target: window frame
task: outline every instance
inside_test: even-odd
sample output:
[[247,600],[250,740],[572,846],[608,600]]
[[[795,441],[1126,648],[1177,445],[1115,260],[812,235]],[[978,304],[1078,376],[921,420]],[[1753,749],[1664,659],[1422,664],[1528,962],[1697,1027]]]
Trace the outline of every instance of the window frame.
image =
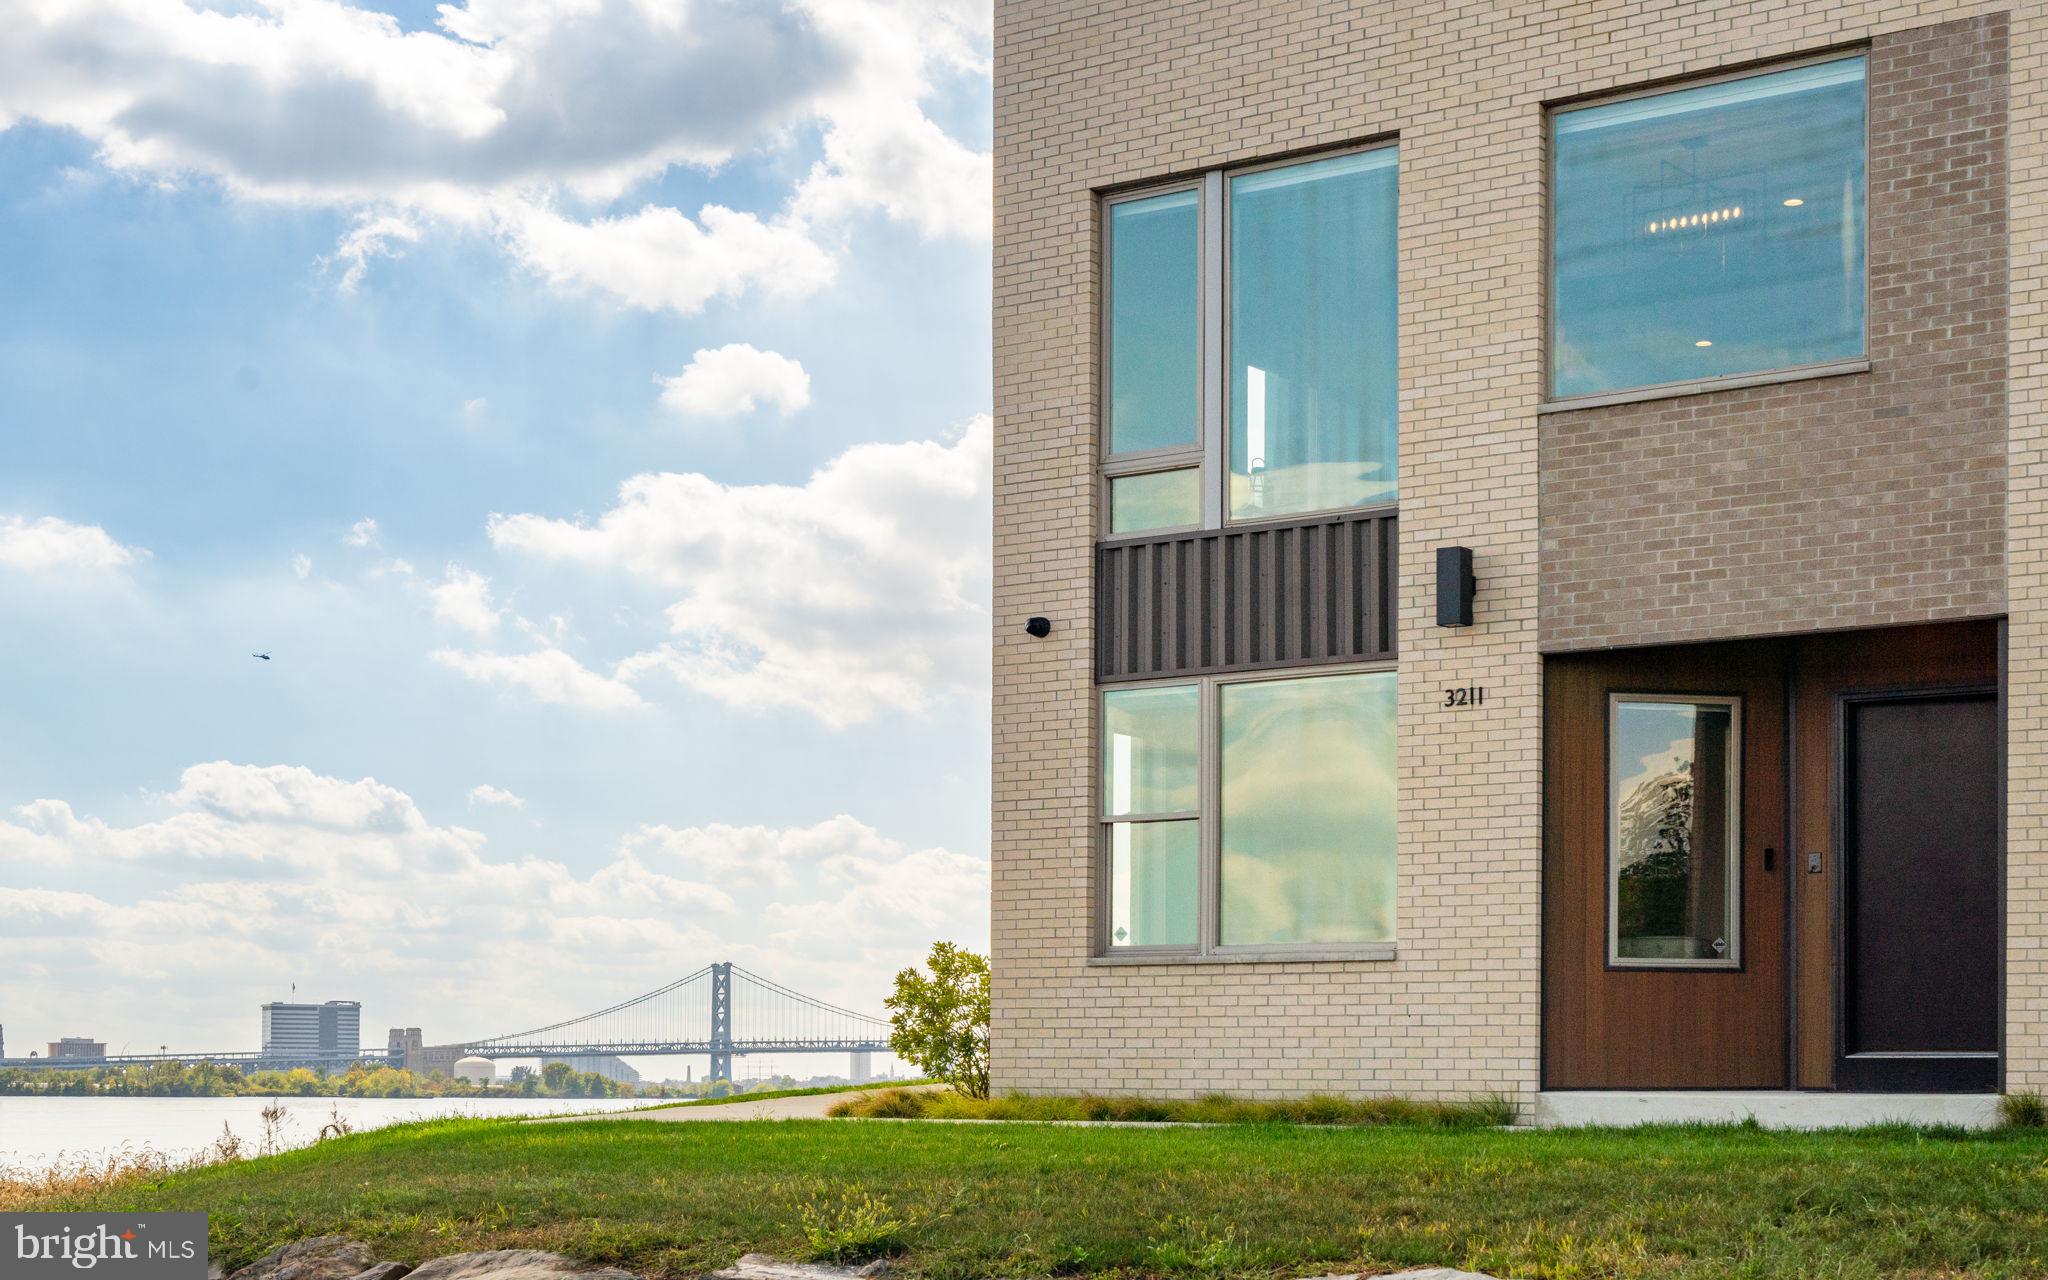
[[[1744,869],[1746,841],[1744,790],[1747,773],[1744,707],[1742,694],[1610,691],[1603,730],[1602,759],[1604,870],[1605,967],[1610,970],[1701,972],[1742,972],[1746,966],[1746,939],[1743,926],[1747,884]],[[1724,706],[1730,709],[1730,761],[1727,874],[1724,892],[1729,950],[1726,956],[1704,959],[1621,957],[1619,953],[1619,809],[1614,792],[1614,751],[1620,707],[1633,704],[1683,704],[1695,706]]]
[[[1868,372],[1871,319],[1870,225],[1871,87],[1870,46],[1857,43],[1712,73],[1681,77],[1545,105],[1542,133],[1543,221],[1541,361],[1539,414],[1712,393],[1717,391]],[[1557,397],[1553,356],[1556,344],[1557,152],[1555,123],[1559,116],[1639,99],[1775,74],[1814,65],[1859,58],[1865,59],[1863,129],[1863,326],[1861,351],[1853,356]]]
[[[1194,175],[1105,193],[1097,199],[1097,248],[1101,280],[1094,313],[1097,336],[1097,541],[1113,543],[1150,540],[1181,533],[1232,529],[1356,514],[1362,516],[1397,511],[1397,501],[1238,518],[1229,514],[1230,376],[1229,296],[1230,178],[1378,150],[1394,150],[1396,182],[1400,183],[1399,135],[1391,134],[1368,140],[1210,169]],[[1198,196],[1198,424],[1195,444],[1117,454],[1110,451],[1111,337],[1108,308],[1113,286],[1109,211],[1114,205],[1192,189]],[[1181,469],[1197,471],[1200,522],[1113,535],[1110,480]],[[1397,194],[1395,314],[1398,380],[1400,288],[1398,198]],[[1396,440],[1399,435],[1398,382]]]
[[[1289,961],[1385,961],[1397,958],[1400,878],[1398,781],[1396,796],[1396,937],[1381,941],[1346,943],[1221,944],[1221,787],[1222,743],[1221,690],[1227,686],[1379,673],[1398,675],[1395,662],[1380,661],[1165,677],[1096,686],[1091,798],[1095,831],[1091,844],[1095,886],[1091,908],[1089,964],[1234,963]],[[1188,686],[1199,689],[1197,739],[1199,746],[1197,807],[1191,814],[1147,815],[1137,821],[1173,821],[1194,818],[1198,824],[1197,942],[1191,945],[1115,946],[1109,938],[1113,891],[1111,830],[1134,819],[1106,815],[1101,739],[1106,695],[1134,689]],[[1399,688],[1396,684],[1396,751],[1399,739]]]

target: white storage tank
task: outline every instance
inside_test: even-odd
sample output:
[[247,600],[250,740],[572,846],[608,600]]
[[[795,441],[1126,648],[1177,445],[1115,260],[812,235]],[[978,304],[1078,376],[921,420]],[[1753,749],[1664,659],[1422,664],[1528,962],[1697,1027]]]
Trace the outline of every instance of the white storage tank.
[[495,1067],[493,1061],[477,1056],[467,1056],[456,1061],[453,1065],[453,1075],[458,1080],[490,1085],[495,1079]]

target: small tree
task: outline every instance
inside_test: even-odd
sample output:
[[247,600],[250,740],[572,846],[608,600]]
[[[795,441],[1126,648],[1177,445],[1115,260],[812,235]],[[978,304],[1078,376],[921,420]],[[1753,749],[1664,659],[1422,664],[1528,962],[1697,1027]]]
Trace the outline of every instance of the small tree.
[[990,966],[987,958],[945,942],[937,942],[928,957],[929,976],[912,967],[897,974],[894,994],[884,1002],[891,1012],[891,1049],[897,1056],[916,1065],[928,1077],[945,1080],[967,1097],[979,1099],[989,1095]]

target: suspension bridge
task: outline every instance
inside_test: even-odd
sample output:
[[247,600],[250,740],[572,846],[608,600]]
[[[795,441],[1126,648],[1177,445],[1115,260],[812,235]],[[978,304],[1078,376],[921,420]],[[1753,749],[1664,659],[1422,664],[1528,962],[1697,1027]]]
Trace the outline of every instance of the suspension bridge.
[[[731,1079],[733,1059],[755,1053],[849,1053],[858,1062],[866,1055],[889,1051],[887,1019],[842,1008],[790,989],[729,962],[713,963],[666,985],[602,1009],[525,1031],[436,1046],[442,1057],[480,1057],[488,1059],[675,1056],[708,1057],[710,1079]],[[165,1051],[153,1054],[0,1058],[0,1066],[68,1069],[168,1062],[232,1065],[245,1070],[306,1067],[341,1071],[354,1064],[405,1066],[402,1052],[266,1054],[262,1052],[180,1053]]]
[[492,1059],[597,1055],[635,1056],[696,1055],[710,1058],[710,1079],[731,1079],[732,1058],[750,1053],[872,1053],[888,1051],[888,1020],[841,1008],[791,990],[728,962],[711,965],[658,989],[599,1011],[528,1031],[461,1044],[464,1054]]

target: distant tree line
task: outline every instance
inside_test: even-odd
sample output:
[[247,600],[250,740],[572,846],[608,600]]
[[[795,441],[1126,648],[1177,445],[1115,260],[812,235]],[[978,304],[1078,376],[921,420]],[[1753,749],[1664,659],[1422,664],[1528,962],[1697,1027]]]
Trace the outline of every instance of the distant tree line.
[[723,1080],[674,1085],[620,1083],[595,1072],[579,1072],[565,1062],[549,1063],[539,1070],[517,1066],[507,1083],[484,1085],[434,1074],[356,1063],[343,1073],[324,1073],[305,1068],[248,1072],[223,1064],[166,1062],[73,1069],[0,1067],[0,1095],[35,1096],[159,1096],[163,1097],[314,1096],[391,1098],[476,1097],[606,1098],[611,1097],[712,1097],[796,1086],[790,1076],[734,1084]]

